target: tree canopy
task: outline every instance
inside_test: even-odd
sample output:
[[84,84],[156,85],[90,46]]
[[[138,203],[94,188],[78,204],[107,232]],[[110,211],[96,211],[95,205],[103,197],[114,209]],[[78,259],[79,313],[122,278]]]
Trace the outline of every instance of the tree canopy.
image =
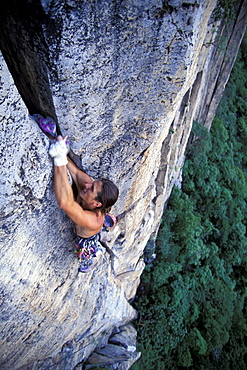
[[246,368],[247,358],[247,331],[246,312],[247,282],[247,239],[246,235],[247,215],[247,55],[247,38],[245,37],[231,76],[210,131],[198,123],[194,123],[191,143],[187,149],[185,164],[183,170],[183,178],[182,189],[175,187],[164,212],[157,240],[157,257],[151,266],[147,266],[142,276],[142,281],[134,304],[140,314],[137,322],[139,349],[142,353],[142,358],[131,368],[136,369],[162,370],[190,368],[201,370],[216,368],[220,370],[241,369]]

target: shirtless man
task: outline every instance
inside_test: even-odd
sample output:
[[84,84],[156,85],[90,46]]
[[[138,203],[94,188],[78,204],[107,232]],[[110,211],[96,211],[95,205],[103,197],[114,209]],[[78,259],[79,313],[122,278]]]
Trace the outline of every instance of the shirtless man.
[[[110,211],[111,206],[117,201],[119,192],[117,186],[111,181],[107,179],[102,179],[93,181],[87,174],[77,168],[75,164],[67,157],[68,148],[66,145],[66,138],[59,136],[56,143],[52,144],[49,151],[50,156],[54,159],[54,186],[55,194],[59,207],[65,211],[66,213],[76,225],[76,231],[79,238],[79,244],[81,251],[79,257],[84,257],[83,253],[85,248],[89,250],[93,243],[93,249],[97,250],[92,254],[96,254],[98,248],[97,247],[98,234],[103,226],[105,214]],[[77,195],[75,199],[68,177],[67,169],[68,169],[75,184],[77,189]],[[83,272],[85,261],[83,261],[83,266],[79,270]],[[87,271],[89,266],[85,266]]]

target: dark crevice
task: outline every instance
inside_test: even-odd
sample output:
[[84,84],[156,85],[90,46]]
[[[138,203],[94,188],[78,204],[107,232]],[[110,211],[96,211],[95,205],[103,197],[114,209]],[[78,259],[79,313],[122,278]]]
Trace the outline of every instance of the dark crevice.
[[60,287],[61,288],[65,283],[65,281],[64,281],[54,289],[54,292],[58,291]]
[[[58,44],[60,42],[58,37],[60,24],[57,23],[44,13],[44,12],[39,0],[9,0],[0,2],[0,49],[20,95],[26,106],[30,115],[37,113],[45,117],[50,116],[56,122],[57,128],[57,132],[60,136],[61,131],[59,127],[53,102],[48,73],[48,69],[54,67],[54,63],[50,62],[48,47],[43,33],[42,24],[47,24],[48,37],[55,37]],[[71,151],[69,155],[74,162],[80,167],[80,158]]]
[[198,5],[196,2],[193,4],[190,2],[185,2],[187,1],[183,2],[181,6],[185,9],[190,9],[194,7],[199,7],[199,3]]
[[30,114],[39,113],[45,116],[51,116],[56,122],[56,116],[51,93],[48,75],[47,66],[49,62],[48,49],[43,35],[42,24],[46,16],[39,2],[35,0],[11,0],[1,2],[0,9],[0,47],[4,58],[6,62],[15,84]]
[[170,147],[171,137],[174,133],[173,127],[174,127],[175,122],[173,121],[170,127],[169,133],[165,139],[162,144],[161,153],[161,160],[159,170],[155,181],[156,187],[156,195],[153,200],[153,203],[156,204],[156,201],[159,195],[163,193],[164,187],[164,183],[167,171],[168,171],[168,165],[167,160],[168,152],[170,151]]
[[154,17],[157,19],[161,19],[163,18],[165,14],[170,14],[174,11],[174,7],[168,4],[167,1],[163,1],[162,7],[157,9],[155,13],[154,12]]
[[201,84],[203,73],[203,71],[199,71],[197,74],[196,78],[194,82],[191,90],[190,103],[192,105],[194,105],[195,101],[196,101]]
[[190,90],[191,92],[190,88],[185,94],[182,100],[180,107],[180,115],[179,119],[182,120],[180,119],[184,116],[185,110],[185,109],[187,106],[189,102],[190,94]]

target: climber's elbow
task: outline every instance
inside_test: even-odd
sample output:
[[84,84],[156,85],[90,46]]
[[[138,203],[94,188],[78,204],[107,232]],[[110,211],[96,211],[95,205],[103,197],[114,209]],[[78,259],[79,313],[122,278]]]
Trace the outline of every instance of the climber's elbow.
[[71,202],[69,202],[65,199],[57,199],[57,201],[59,208],[66,212],[67,212],[68,208],[69,210],[71,206],[70,203]]

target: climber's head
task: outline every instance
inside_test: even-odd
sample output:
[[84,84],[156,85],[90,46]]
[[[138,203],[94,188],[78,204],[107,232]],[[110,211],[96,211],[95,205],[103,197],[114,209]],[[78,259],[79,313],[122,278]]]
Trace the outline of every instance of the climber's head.
[[80,194],[81,200],[81,204],[84,209],[99,211],[103,213],[108,213],[117,200],[119,193],[117,186],[110,180],[102,178],[103,179],[85,183],[85,187],[81,190]]
[[101,210],[102,213],[106,213],[110,212],[112,206],[114,205],[118,198],[119,192],[118,187],[110,180],[103,178],[100,180],[102,184],[101,190],[97,193],[97,195],[95,199],[97,201],[102,205],[98,207],[97,208]]

